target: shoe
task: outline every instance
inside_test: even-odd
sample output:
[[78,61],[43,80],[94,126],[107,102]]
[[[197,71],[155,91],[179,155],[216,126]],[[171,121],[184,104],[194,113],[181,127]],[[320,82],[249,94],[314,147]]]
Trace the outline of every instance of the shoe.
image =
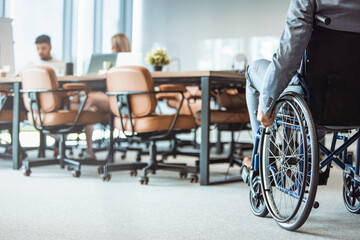
[[243,164],[240,169],[240,174],[244,182],[248,184],[249,186],[249,172],[251,165],[251,157],[247,156],[249,157],[244,157],[242,163]]
[[251,166],[251,162],[252,158],[249,156],[245,157],[244,157],[242,162],[243,166],[247,167],[249,170]]
[[96,160],[96,154],[95,156],[94,152],[86,150],[84,157],[84,159],[88,159],[89,161],[89,159],[94,160]]

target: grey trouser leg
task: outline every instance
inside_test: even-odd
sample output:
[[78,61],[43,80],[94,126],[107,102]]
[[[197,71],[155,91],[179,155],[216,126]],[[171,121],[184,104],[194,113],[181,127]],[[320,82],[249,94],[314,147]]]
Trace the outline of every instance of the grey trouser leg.
[[[250,121],[252,129],[254,139],[257,132],[257,129],[260,124],[257,120],[257,111],[259,103],[259,97],[263,82],[264,76],[270,63],[270,61],[264,59],[260,59],[250,64],[247,69],[246,76],[247,81],[246,90],[246,100],[249,113],[250,117]],[[303,93],[301,87],[298,82],[298,80],[295,76],[291,81],[288,87],[283,91],[285,92],[292,91],[302,95]]]
[[257,129],[260,124],[257,120],[257,111],[259,103],[259,98],[260,92],[262,85],[263,79],[270,61],[263,59],[254,62],[249,65],[246,72],[246,77],[247,81],[246,88],[246,97],[247,107],[249,112],[252,131],[254,139],[257,131]]

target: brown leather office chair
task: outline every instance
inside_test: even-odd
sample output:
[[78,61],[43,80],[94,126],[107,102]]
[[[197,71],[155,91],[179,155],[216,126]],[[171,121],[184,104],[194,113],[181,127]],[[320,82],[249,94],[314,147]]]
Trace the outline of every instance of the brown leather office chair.
[[[182,101],[182,94],[176,93],[163,93],[169,91],[174,91],[183,92],[184,100],[180,108],[180,114],[190,116],[195,120],[195,113],[201,109],[201,92],[198,87],[194,86],[185,86],[178,84],[161,84],[159,88],[160,93],[156,95],[157,100],[166,101],[167,105],[174,109],[178,109]],[[164,160],[169,156],[177,157],[177,155],[192,156],[199,157],[200,153],[198,149],[199,145],[196,141],[196,135],[197,129],[199,125],[196,124],[195,128],[188,132],[193,134],[193,140],[188,140],[180,139],[176,138],[172,140],[171,144],[171,148],[169,151],[165,151],[162,155]],[[186,150],[179,148],[185,146],[191,146],[196,149],[191,149],[187,148]]]
[[[150,159],[143,171],[143,175],[140,179],[140,184],[147,184],[149,180],[147,176],[149,171],[154,173],[159,169],[179,172],[181,177],[185,176],[189,173],[193,174],[189,180],[197,182],[198,178],[196,174],[198,171],[198,167],[190,167],[185,164],[170,164],[157,161],[157,149],[156,142],[162,140],[168,140],[174,138],[176,134],[195,128],[195,122],[193,118],[189,116],[180,114],[181,104],[175,114],[168,115],[156,114],[155,111],[157,104],[156,93],[154,89],[154,83],[150,74],[146,68],[137,66],[129,66],[127,67],[115,67],[108,71],[106,80],[111,110],[115,117],[114,124],[128,139],[139,139],[150,143],[149,149]],[[104,169],[103,180],[110,180],[109,171],[112,171],[112,165],[105,165]],[[176,93],[183,94],[181,91],[169,91],[166,93]]]
[[[38,130],[46,134],[60,134],[60,138],[59,155],[54,159],[39,159],[35,161],[26,160],[22,162],[25,169],[24,175],[29,176],[31,172],[30,168],[33,167],[58,164],[63,168],[66,164],[69,169],[73,169],[73,177],[80,177],[80,169],[81,165],[103,165],[106,161],[86,160],[79,160],[66,158],[65,153],[65,134],[73,132],[79,132],[85,125],[98,123],[104,121],[108,116],[94,112],[88,111],[82,111],[87,99],[87,95],[90,90],[89,86],[85,84],[79,83],[64,84],[62,89],[59,88],[59,84],[52,68],[41,66],[36,66],[23,71],[22,78],[22,90],[25,107],[29,111],[28,116],[29,122]],[[77,110],[68,110],[62,109],[63,100],[71,96],[80,94],[82,101]]]
[[[215,110],[210,110],[210,123],[218,128],[218,139],[222,139],[220,133],[223,131],[231,131],[230,149],[229,154],[226,158],[211,159],[209,163],[230,163],[230,167],[236,164],[240,166],[242,165],[243,156],[242,155],[244,150],[252,150],[252,144],[248,143],[236,143],[234,139],[234,132],[237,131],[250,130],[249,124],[250,120],[247,108],[246,103],[245,93],[242,92],[236,89],[224,89],[215,91],[213,94],[215,97],[219,107],[219,109]],[[201,111],[196,112],[196,120],[198,124],[201,124]],[[236,150],[240,152],[236,155],[234,154]],[[221,144],[222,148],[222,142],[216,144]],[[236,149],[236,144],[239,146]]]

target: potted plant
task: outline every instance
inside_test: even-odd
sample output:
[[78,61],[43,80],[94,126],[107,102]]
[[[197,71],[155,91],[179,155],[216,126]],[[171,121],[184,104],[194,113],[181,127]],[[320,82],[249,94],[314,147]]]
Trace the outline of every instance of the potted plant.
[[166,65],[170,64],[170,59],[167,54],[166,49],[162,48],[164,49],[157,48],[159,49],[153,49],[146,55],[146,59],[145,59],[147,64],[153,65],[154,69],[154,71],[161,71],[163,66]]

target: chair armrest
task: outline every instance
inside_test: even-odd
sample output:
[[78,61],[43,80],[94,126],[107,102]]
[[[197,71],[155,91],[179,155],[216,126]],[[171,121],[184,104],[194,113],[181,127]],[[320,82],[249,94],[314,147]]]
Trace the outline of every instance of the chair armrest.
[[62,88],[65,90],[79,91],[83,90],[85,91],[89,91],[91,90],[88,84],[82,83],[67,83],[62,86]]
[[159,85],[159,91],[180,91],[185,92],[187,91],[185,87],[183,85],[177,84],[161,84],[163,85]]
[[159,89],[160,93],[156,94],[156,98],[157,100],[172,99],[178,99],[179,95],[178,93],[166,93],[164,92],[171,91],[179,91],[184,93],[187,91],[185,87],[183,85],[177,84],[163,84],[159,86]]

